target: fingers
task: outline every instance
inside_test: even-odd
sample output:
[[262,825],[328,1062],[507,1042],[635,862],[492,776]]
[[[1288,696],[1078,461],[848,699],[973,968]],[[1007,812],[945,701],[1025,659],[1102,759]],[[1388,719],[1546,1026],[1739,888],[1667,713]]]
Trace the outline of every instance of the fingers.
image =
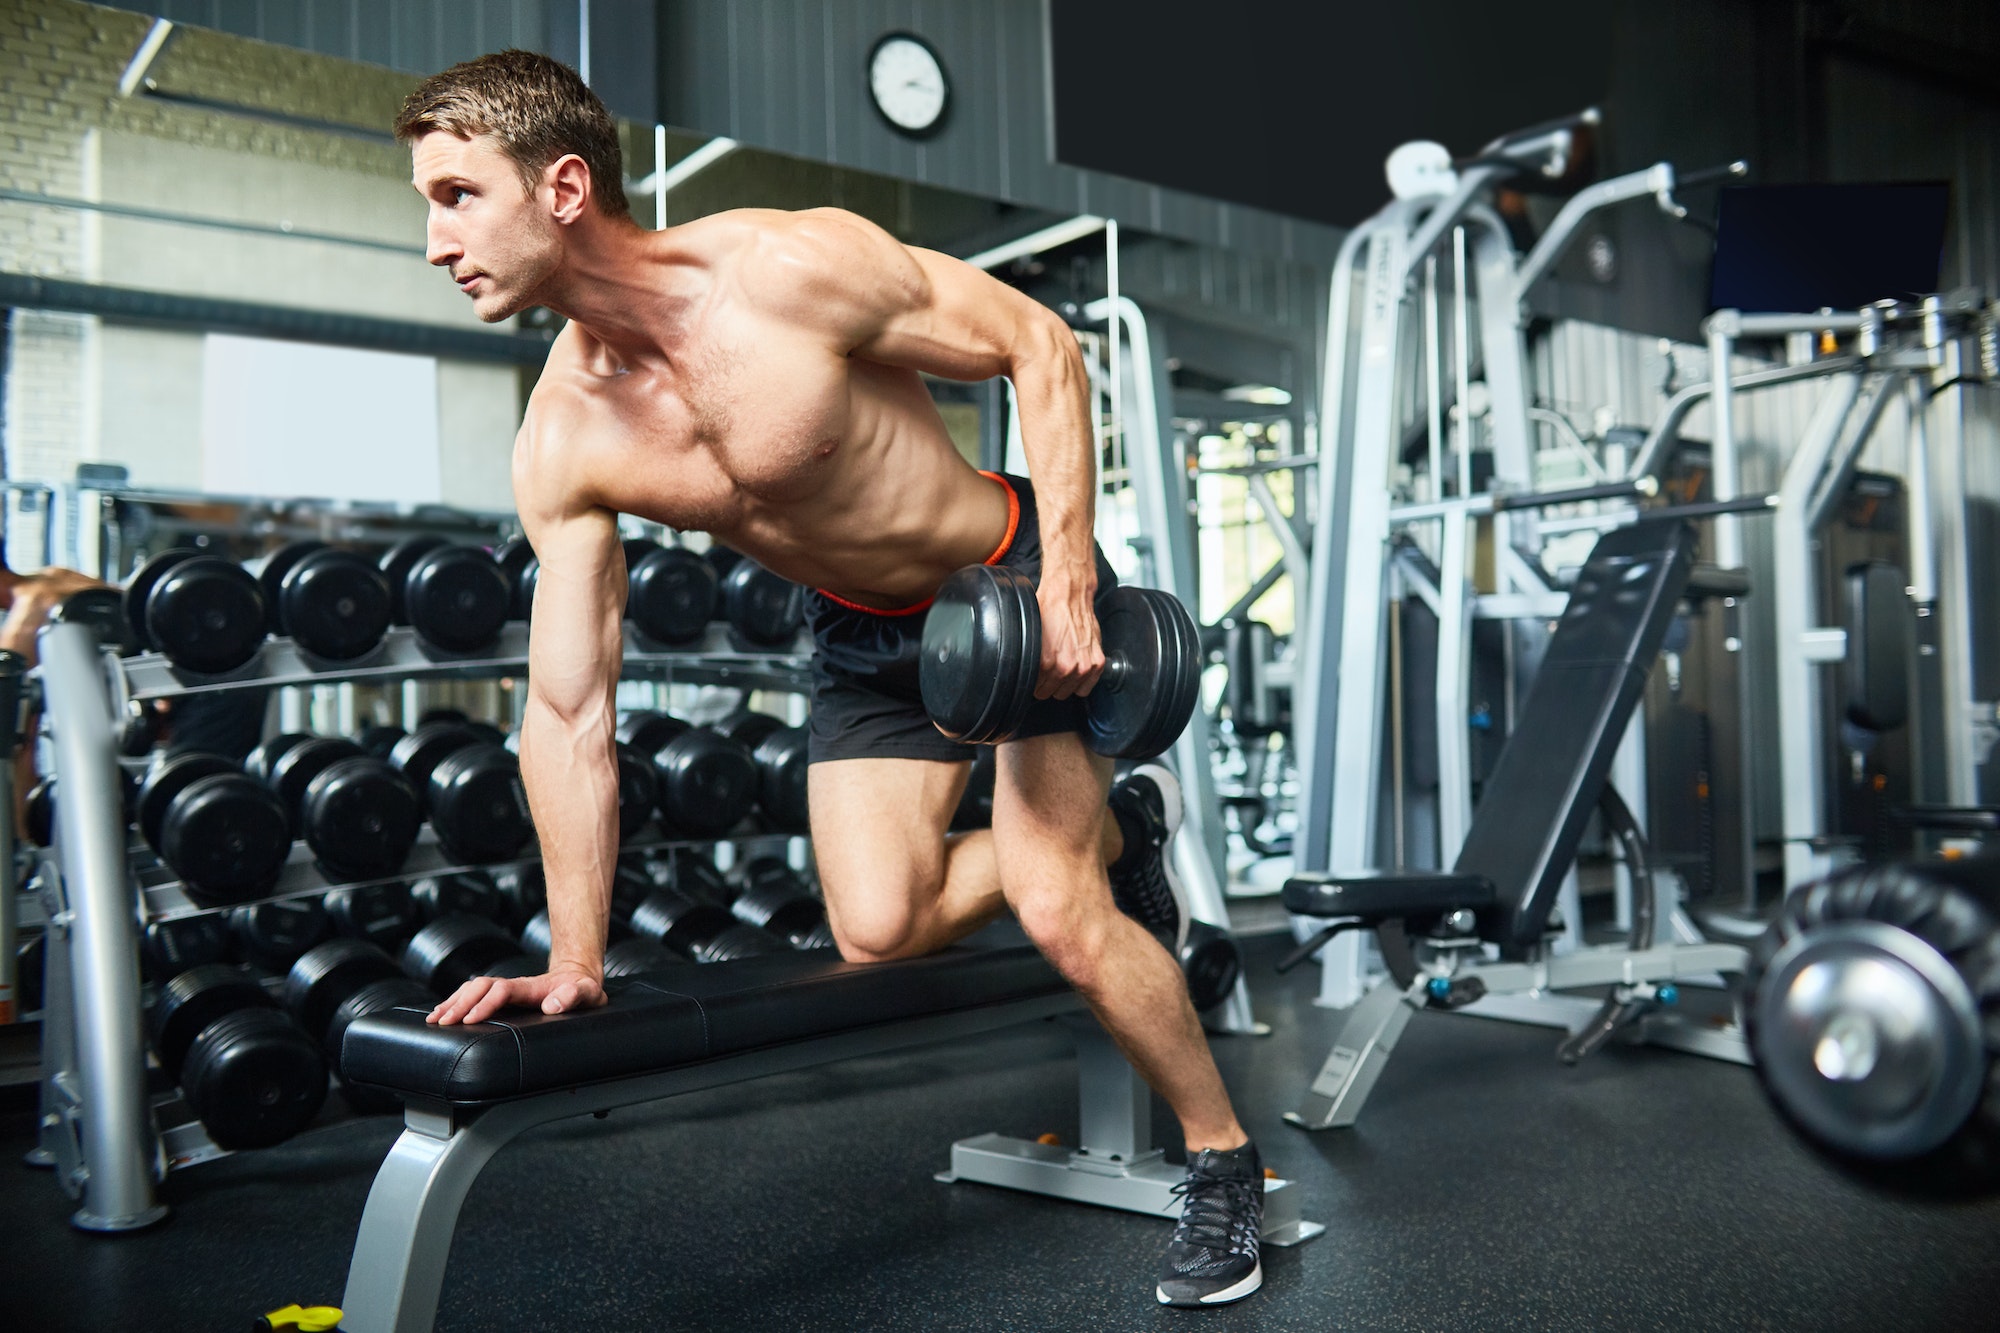
[[[429,1014],[428,1021],[444,1025],[470,1021],[483,1021],[485,1016],[498,1009],[504,1001],[504,980],[490,977],[479,977],[469,980]],[[495,991],[503,992],[503,998],[485,1009],[477,1018],[469,1016]]]
[[508,1003],[511,997],[508,980],[488,978],[491,983],[484,995],[465,1012],[461,1021],[467,1023],[484,1022]]

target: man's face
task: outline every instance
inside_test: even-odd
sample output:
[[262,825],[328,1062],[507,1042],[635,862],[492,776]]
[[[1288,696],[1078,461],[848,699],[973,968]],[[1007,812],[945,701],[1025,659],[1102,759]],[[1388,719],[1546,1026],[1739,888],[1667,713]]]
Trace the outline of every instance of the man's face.
[[539,199],[524,190],[517,167],[486,135],[467,139],[435,130],[413,142],[413,185],[428,203],[426,233],[428,262],[448,269],[454,281],[473,300],[475,313],[485,323],[499,322],[537,303],[542,286],[560,263],[561,246],[557,225]]

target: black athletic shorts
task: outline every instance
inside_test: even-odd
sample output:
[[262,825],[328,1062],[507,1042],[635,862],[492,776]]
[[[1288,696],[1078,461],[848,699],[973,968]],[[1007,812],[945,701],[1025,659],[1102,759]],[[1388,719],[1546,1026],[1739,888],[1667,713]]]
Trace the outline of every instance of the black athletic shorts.
[[[855,758],[900,758],[969,762],[979,748],[947,739],[930,721],[921,702],[919,675],[920,642],[930,601],[888,612],[861,607],[818,589],[806,595],[806,618],[815,642],[810,722],[809,763]],[[1026,478],[984,473],[1009,491],[1009,527],[999,547],[985,563],[1021,569],[1039,581],[1042,553],[1033,488]],[[1034,701],[1017,738],[1086,730],[1083,698]],[[1095,548],[1099,594],[1117,585],[1117,579],[1100,548]]]

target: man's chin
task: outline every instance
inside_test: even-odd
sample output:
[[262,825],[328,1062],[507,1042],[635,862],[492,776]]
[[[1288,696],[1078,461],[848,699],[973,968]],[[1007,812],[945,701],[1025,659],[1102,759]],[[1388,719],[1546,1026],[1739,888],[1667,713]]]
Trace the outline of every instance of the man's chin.
[[497,298],[487,300],[474,300],[474,314],[483,323],[494,324],[507,320],[520,313],[524,305]]

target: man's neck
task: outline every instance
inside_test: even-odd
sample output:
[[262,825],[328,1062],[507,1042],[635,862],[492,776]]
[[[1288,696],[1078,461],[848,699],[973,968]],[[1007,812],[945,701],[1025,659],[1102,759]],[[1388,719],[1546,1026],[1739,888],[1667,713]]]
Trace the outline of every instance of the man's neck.
[[698,289],[695,270],[686,263],[673,241],[673,231],[652,232],[626,220],[601,219],[571,235],[562,266],[552,280],[542,304],[580,326],[626,365],[671,357],[679,345]]

